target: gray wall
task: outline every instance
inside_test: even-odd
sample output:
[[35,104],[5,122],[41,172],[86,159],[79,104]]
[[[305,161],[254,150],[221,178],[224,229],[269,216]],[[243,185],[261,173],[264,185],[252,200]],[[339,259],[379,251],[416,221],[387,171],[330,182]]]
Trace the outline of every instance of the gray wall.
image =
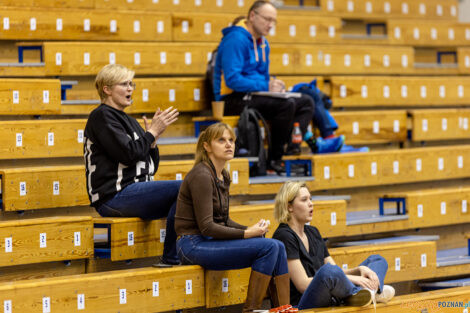
[[470,0],[460,0],[459,11],[459,21],[464,22],[470,22]]

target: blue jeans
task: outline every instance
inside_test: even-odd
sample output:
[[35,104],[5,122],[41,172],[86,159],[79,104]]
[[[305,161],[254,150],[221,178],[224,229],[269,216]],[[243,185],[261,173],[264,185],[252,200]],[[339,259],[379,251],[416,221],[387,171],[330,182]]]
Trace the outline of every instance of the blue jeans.
[[275,239],[257,238],[226,240],[217,240],[210,237],[199,235],[183,235],[177,242],[178,254],[183,264],[199,265],[208,270],[227,270],[240,269],[250,267],[254,270],[263,274],[276,276],[288,273],[286,251],[283,243]]
[[112,198],[97,208],[98,213],[102,216],[107,217],[139,217],[145,220],[150,220],[163,218],[167,217],[166,226],[166,233],[162,261],[171,264],[178,264],[179,260],[176,251],[176,234],[174,224],[176,204],[180,186],[183,181],[151,181],[147,182],[139,182],[129,185],[119,192]]
[[312,120],[313,120],[313,125],[319,129],[321,137],[325,138],[333,134],[338,127],[334,119],[329,112],[325,107],[325,105],[323,101],[317,92],[311,88],[307,87],[303,87],[298,91],[309,96],[314,100],[315,108]]
[[[332,306],[337,302],[331,298],[333,298],[340,301],[356,293],[363,288],[353,284],[346,276],[341,268],[338,265],[324,264],[318,271],[300,299],[298,306],[299,310],[322,307]],[[376,273],[379,279],[380,285],[379,290],[383,289],[384,280],[388,267],[388,265],[385,259],[379,255],[372,255],[359,265],[366,266]]]

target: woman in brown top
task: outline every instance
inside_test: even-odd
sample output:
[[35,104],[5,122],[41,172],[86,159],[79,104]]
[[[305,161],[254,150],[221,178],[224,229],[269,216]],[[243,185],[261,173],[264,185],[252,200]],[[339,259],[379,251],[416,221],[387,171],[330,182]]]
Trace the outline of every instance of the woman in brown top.
[[274,306],[283,305],[289,303],[289,280],[286,255],[284,245],[279,241],[272,239],[262,238],[268,230],[268,224],[265,220],[261,220],[256,224],[250,227],[240,225],[229,218],[229,194],[230,178],[228,172],[224,168],[227,162],[233,158],[235,147],[235,135],[233,131],[228,125],[221,123],[210,125],[200,136],[197,145],[195,165],[185,178],[182,184],[178,198],[175,220],[176,231],[180,238],[177,243],[178,254],[183,264],[196,264],[211,270],[228,270],[252,267],[247,297],[243,312],[250,312],[260,308],[263,299],[271,280],[274,280],[270,287],[271,296]]

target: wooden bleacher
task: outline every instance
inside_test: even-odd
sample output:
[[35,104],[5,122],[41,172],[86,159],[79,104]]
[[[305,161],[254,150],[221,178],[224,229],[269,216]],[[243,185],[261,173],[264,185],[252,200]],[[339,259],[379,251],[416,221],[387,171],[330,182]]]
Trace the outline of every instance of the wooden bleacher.
[[[86,116],[99,102],[93,84],[94,74],[107,63],[121,63],[136,70],[134,102],[127,112],[138,118],[145,114],[149,117],[158,108],[177,107],[181,113],[178,123],[171,126],[158,143],[163,158],[155,179],[182,179],[192,166],[195,141],[192,117],[200,115],[207,119],[210,97],[206,94],[204,77],[207,61],[221,36],[220,30],[236,16],[246,13],[252,1],[240,0],[52,0],[6,0],[1,9],[0,87],[4,100],[0,106],[0,162],[2,213],[0,217],[0,232],[13,249],[0,259],[0,298],[6,312],[50,311],[121,312],[127,311],[152,312],[187,309],[198,312],[242,303],[245,299],[249,270],[225,271],[205,271],[197,266],[183,266],[170,269],[135,268],[150,265],[162,252],[165,220],[143,221],[137,218],[101,218],[87,206],[81,143]],[[332,114],[340,126],[337,133],[346,135],[346,143],[371,146],[372,152],[291,157],[312,162],[312,176],[292,178],[304,180],[315,195],[313,223],[334,246],[351,238],[372,239],[416,232],[443,236],[437,241],[399,243],[333,248],[329,249],[339,265],[353,267],[369,254],[381,253],[390,265],[386,283],[415,285],[411,280],[470,275],[468,247],[462,247],[463,231],[470,221],[467,211],[468,167],[467,102],[470,53],[467,25],[457,22],[457,0],[410,1],[406,0],[326,0],[298,2],[286,0],[279,10],[278,23],[268,37],[271,47],[271,72],[285,81],[288,87],[317,78],[319,88],[331,95],[334,105]],[[249,159],[234,159],[228,167],[232,177],[231,217],[239,223],[251,225],[263,218],[271,221],[271,236],[276,226],[273,215],[272,198],[287,177],[248,177]],[[376,306],[379,312],[408,312],[433,308],[437,301],[469,301],[470,294],[468,287],[426,293],[399,295],[388,304]],[[405,213],[386,206],[383,214],[369,202],[378,194],[407,200]],[[342,308],[326,309],[330,312],[372,312],[373,308]],[[47,240],[47,248],[39,248],[39,233]],[[401,289],[402,294],[416,292],[415,287]],[[236,118],[225,117],[224,121],[236,126]],[[75,234],[80,234],[81,247],[76,246]],[[424,142],[431,147],[414,148]],[[306,312],[324,312],[325,308]]]

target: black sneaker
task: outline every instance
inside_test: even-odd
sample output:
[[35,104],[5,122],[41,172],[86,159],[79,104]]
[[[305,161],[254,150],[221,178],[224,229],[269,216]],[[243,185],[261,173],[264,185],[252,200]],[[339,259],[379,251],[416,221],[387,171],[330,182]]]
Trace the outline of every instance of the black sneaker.
[[268,165],[268,169],[271,170],[275,171],[278,175],[283,175],[281,174],[285,173],[285,165],[283,161],[281,160],[271,160]]
[[299,144],[291,144],[287,147],[285,155],[300,155],[301,153],[301,148]]

